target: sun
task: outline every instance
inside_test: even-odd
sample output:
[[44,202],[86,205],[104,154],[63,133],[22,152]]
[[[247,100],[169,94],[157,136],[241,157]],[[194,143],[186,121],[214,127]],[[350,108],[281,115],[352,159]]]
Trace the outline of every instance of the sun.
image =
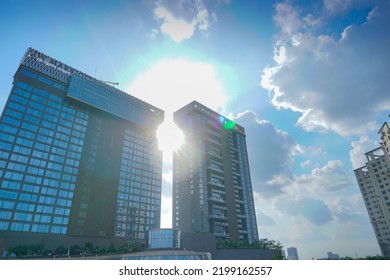
[[183,58],[167,59],[156,62],[152,67],[145,72],[139,74],[137,78],[128,87],[128,92],[137,97],[164,110],[166,118],[170,118],[175,111],[195,100],[214,110],[220,108],[224,108],[227,100],[225,89],[218,75],[217,67],[210,63]]
[[164,154],[169,155],[176,151],[184,144],[185,140],[184,134],[183,133],[178,126],[174,123],[172,119],[166,119],[159,127],[157,130],[156,134],[159,148]]

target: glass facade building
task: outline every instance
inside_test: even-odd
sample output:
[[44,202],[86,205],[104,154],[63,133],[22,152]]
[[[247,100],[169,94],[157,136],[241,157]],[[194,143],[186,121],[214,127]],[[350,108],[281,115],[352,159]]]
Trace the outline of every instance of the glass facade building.
[[202,232],[213,233],[216,237],[224,239],[252,241],[258,240],[258,235],[246,144],[244,128],[230,120],[195,101],[174,113],[174,122],[181,128],[185,135],[186,143],[174,154],[173,167],[173,227],[184,232]]
[[151,249],[160,249],[164,248],[175,249],[179,249],[180,247],[180,232],[179,230],[171,229],[153,229],[155,230],[150,230],[148,234],[148,248]]
[[160,227],[162,156],[158,148],[155,133],[164,116],[163,111],[132,96],[91,77],[48,56],[30,48],[26,53],[15,75],[12,89],[0,118],[0,240],[6,245],[5,232],[45,233],[59,235],[89,237],[122,238],[129,240],[146,240],[146,232],[151,229]]

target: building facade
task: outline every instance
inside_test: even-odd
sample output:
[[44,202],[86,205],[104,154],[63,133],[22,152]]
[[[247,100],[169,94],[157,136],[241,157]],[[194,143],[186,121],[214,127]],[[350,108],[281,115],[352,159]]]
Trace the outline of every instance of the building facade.
[[174,121],[181,129],[185,136],[185,144],[174,154],[173,163],[173,210],[173,228],[179,229],[183,232],[195,232],[212,233],[218,238],[234,240],[254,241],[258,240],[257,226],[249,167],[244,128],[195,101],[174,113]]
[[329,260],[339,260],[340,258],[341,257],[337,254],[332,252],[327,252],[328,261]]
[[8,245],[8,236],[21,236],[25,241],[29,241],[29,234],[44,234],[58,236],[97,238],[123,238],[127,240],[145,240],[147,231],[160,226],[161,181],[162,171],[162,155],[158,148],[155,132],[164,117],[163,111],[134,97],[46,55],[30,48],[26,53],[14,76],[13,86],[0,120],[0,242]]
[[366,153],[365,154],[367,161],[364,166],[355,170],[354,171],[365,205],[369,215],[370,221],[374,230],[379,247],[383,256],[390,257],[390,172],[390,159],[389,155],[390,143],[390,132],[388,124],[384,123],[379,132],[382,142],[380,147]]
[[287,252],[288,254],[287,259],[290,260],[299,260],[297,248],[295,247],[289,247],[291,248],[287,248]]

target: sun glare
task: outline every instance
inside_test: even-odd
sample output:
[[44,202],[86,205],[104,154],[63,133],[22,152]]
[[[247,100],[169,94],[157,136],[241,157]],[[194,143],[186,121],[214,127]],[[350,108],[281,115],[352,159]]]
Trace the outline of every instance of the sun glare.
[[171,120],[166,120],[165,122],[160,125],[157,131],[157,136],[159,148],[162,152],[168,156],[171,156],[172,152],[177,151],[184,143],[184,135],[183,133],[177,125]]
[[178,149],[184,142],[184,135],[178,127],[173,123],[173,113],[189,103],[195,100],[216,111],[223,111],[227,98],[222,81],[218,78],[216,66],[209,63],[183,58],[169,59],[156,62],[152,67],[145,72],[140,74],[129,86],[127,91],[141,99],[164,110],[165,119],[163,124],[159,127],[156,135],[158,139],[159,147],[163,154],[164,163],[172,162],[172,153]]
[[158,62],[151,68],[137,77],[128,88],[128,92],[135,95],[145,101],[157,106],[165,111],[165,116],[167,117],[177,110],[191,102],[196,100],[214,110],[223,109],[227,99],[223,85],[217,76],[217,69],[211,64],[183,59],[173,59],[171,60],[165,60]]

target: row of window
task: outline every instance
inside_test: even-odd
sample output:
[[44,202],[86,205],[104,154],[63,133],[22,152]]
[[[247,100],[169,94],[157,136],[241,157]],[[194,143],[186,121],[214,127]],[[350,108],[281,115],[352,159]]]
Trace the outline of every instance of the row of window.
[[24,68],[22,68],[21,73],[22,74],[31,78],[36,79],[48,85],[52,86],[61,90],[65,90],[65,86],[46,77],[33,72]]
[[59,226],[43,224],[39,224],[33,223],[35,224],[16,222],[12,222],[0,221],[0,230],[22,231],[28,232],[27,231],[42,233],[50,233],[48,232],[55,234],[66,234],[67,230],[67,226]]

